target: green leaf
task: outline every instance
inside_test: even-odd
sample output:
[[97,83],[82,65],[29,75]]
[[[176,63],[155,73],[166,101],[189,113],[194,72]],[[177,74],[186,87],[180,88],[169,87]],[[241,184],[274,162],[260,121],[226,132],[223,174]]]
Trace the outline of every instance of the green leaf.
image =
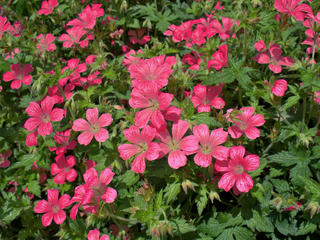
[[313,223],[309,222],[302,222],[297,233],[296,232],[296,236],[303,235],[305,235],[309,233],[313,233],[317,228],[317,225]]
[[32,154],[24,155],[21,158],[20,156],[20,161],[15,163],[6,170],[7,171],[9,171],[13,169],[25,167],[25,171],[26,171],[30,170],[33,164],[38,158],[36,155]]
[[139,175],[132,171],[132,170],[128,170],[124,173],[126,174],[123,174],[121,178],[122,178],[122,182],[123,182],[128,186],[130,186],[136,183],[139,179]]
[[68,223],[71,230],[78,235],[78,236],[83,238],[85,235],[86,225],[85,227],[84,221],[78,218],[76,220],[70,221]]
[[10,63],[7,61],[3,59],[5,58],[1,57],[0,58],[0,70],[3,70],[5,72],[11,71],[10,67]]
[[200,223],[197,227],[200,231],[211,236],[212,237],[216,237],[225,229],[225,225],[224,224],[220,224],[219,221],[218,221],[212,217],[206,222],[205,220]]
[[168,221],[172,224],[174,234],[184,234],[188,232],[196,231],[197,230],[196,227],[187,222],[185,219],[173,218]]
[[163,196],[166,198],[167,198],[167,203],[168,203],[175,197],[180,193],[180,184],[178,183],[174,183],[167,185],[167,186],[164,191],[165,192],[167,193]]
[[162,206],[163,194],[163,190],[161,189],[159,193],[157,195],[155,199],[155,201],[154,210],[156,211]]
[[289,108],[298,103],[300,99],[300,96],[296,95],[294,96],[292,96],[287,99],[285,104],[281,106],[283,107],[280,108],[280,111],[284,111],[284,110]]
[[41,198],[41,190],[40,185],[38,181],[33,180],[33,181],[28,182],[27,187],[28,187],[28,191],[33,194],[40,198]]
[[276,190],[278,193],[282,193],[290,191],[290,188],[288,182],[284,180],[276,179],[271,179],[272,184],[273,184],[276,189]]
[[268,159],[272,162],[275,162],[287,167],[295,164],[299,162],[300,161],[300,157],[299,156],[295,156],[293,155],[287,151],[281,151],[280,153],[269,156],[268,155]]
[[32,102],[35,100],[31,97],[32,96],[28,94],[23,96],[22,97],[20,101],[19,106],[19,107],[24,109],[28,107],[30,102]]
[[232,232],[233,229],[232,229],[228,228],[230,229],[225,229],[219,236],[219,237],[215,239],[217,240],[228,240],[226,239],[231,240],[233,239]]
[[320,193],[320,184],[312,179],[311,178],[303,177],[305,176],[300,176],[300,179],[304,182],[306,187],[310,190],[311,193],[319,195]]
[[200,191],[200,192],[196,198],[195,202],[196,202],[197,207],[199,216],[201,216],[202,213],[207,204],[208,200],[207,193],[207,189],[203,187]]
[[272,221],[267,221],[267,219],[262,218],[258,211],[257,210],[253,210],[253,216],[251,219],[247,220],[246,221],[248,227],[253,231],[255,231],[255,229],[260,232],[272,232],[274,231],[274,227],[271,222]]
[[202,124],[206,124],[209,127],[222,127],[222,124],[219,122],[214,118],[209,116],[211,114],[206,112],[202,112],[194,115],[193,116],[191,119],[193,121],[198,125]]
[[278,231],[282,234],[286,236],[289,234],[293,236],[297,233],[298,229],[296,226],[296,224],[297,220],[291,220],[290,222],[286,219],[284,219],[284,220],[280,222],[281,221],[277,220],[275,225]]
[[16,218],[18,217],[23,208],[22,208],[14,207],[16,208],[12,208],[4,209],[2,208],[0,211],[0,217],[1,221],[2,221],[6,224],[8,224]]
[[237,73],[234,69],[230,68],[226,68],[228,69],[224,69],[222,73],[218,72],[209,74],[206,78],[202,83],[202,85],[210,85],[222,83],[231,83],[236,79]]
[[252,239],[252,237],[253,233],[249,230],[245,228],[241,227],[236,227],[232,229],[232,232],[236,240],[245,240]]

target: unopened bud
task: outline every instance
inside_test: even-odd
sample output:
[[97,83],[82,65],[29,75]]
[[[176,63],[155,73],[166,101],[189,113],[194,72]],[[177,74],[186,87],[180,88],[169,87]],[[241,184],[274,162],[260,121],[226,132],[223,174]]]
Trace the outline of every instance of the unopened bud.
[[123,10],[126,14],[127,13],[127,9],[128,5],[126,0],[123,0],[123,1],[120,8],[120,12],[121,14]]
[[167,232],[167,226],[168,225],[164,224],[160,227],[161,235],[164,236],[165,236]]
[[167,228],[167,232],[173,237],[173,228],[171,224],[169,224]]
[[214,200],[214,199],[218,199],[216,200],[221,201],[220,197],[218,193],[214,191],[211,191],[209,194],[209,196],[212,204]]
[[183,189],[185,193],[186,195],[187,193],[187,185],[185,180],[182,184]]
[[153,236],[156,232],[156,227],[152,227],[151,230],[151,235]]
[[195,190],[193,184],[193,183],[188,180],[186,180],[186,182],[187,186],[195,192]]
[[155,230],[157,238],[160,239],[160,229],[157,227]]

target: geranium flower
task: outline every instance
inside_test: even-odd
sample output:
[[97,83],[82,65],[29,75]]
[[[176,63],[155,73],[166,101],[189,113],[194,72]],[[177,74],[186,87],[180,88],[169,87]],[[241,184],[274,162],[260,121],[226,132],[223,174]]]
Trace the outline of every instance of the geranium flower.
[[51,174],[53,175],[57,175],[53,178],[54,182],[61,185],[65,183],[65,179],[70,182],[73,182],[77,176],[77,172],[73,169],[71,169],[76,163],[74,156],[67,156],[66,158],[64,154],[60,154],[55,158],[57,163],[55,163],[51,164]]
[[49,150],[52,151],[56,150],[56,154],[59,155],[65,153],[67,153],[67,150],[73,150],[77,144],[78,143],[74,140],[73,139],[70,143],[69,141],[71,133],[71,129],[70,129],[63,132],[56,132],[56,134],[54,136],[54,141],[61,146],[55,147],[49,147]]
[[165,111],[169,107],[171,102],[173,98],[173,94],[160,92],[157,88],[156,83],[153,83],[143,90],[139,90],[134,88],[131,94],[131,98],[129,101],[130,106],[133,108],[141,108],[145,109],[140,111],[135,114],[134,122],[137,127],[144,128],[148,123],[150,119],[152,124],[152,125],[159,129],[165,128],[167,124],[161,111]]
[[124,135],[128,141],[132,142],[134,144],[123,144],[118,147],[121,159],[126,160],[135,155],[136,155],[131,167],[132,171],[136,173],[143,173],[145,170],[145,159],[149,160],[149,161],[157,159],[161,150],[158,143],[151,142],[154,138],[156,133],[156,129],[149,126],[144,127],[141,132],[141,136],[138,126],[131,126],[130,128],[123,131]]
[[147,35],[143,36],[145,32],[146,29],[144,28],[140,28],[135,30],[130,30],[128,33],[129,36],[133,36],[131,37],[130,38],[130,42],[132,42],[134,44],[139,43],[137,44],[143,45],[147,43],[149,40],[150,42],[150,37]]
[[[154,58],[142,60],[137,64],[133,65],[131,65],[130,70],[130,77],[133,78],[132,83],[133,87],[135,87],[139,89],[144,89],[148,87],[148,85],[152,85],[152,81],[157,83],[157,88],[159,89],[167,85],[168,83],[168,79],[170,75],[173,71],[171,68],[171,64],[169,64],[165,62],[160,62],[159,57]],[[164,54],[163,56],[159,56],[163,58],[164,58]]]
[[186,155],[190,155],[194,153],[198,150],[199,146],[199,140],[197,136],[193,135],[189,135],[182,139],[189,127],[189,123],[186,121],[179,120],[173,124],[172,129],[172,138],[166,128],[164,131],[156,133],[156,138],[162,142],[159,144],[162,151],[159,156],[160,159],[168,153],[169,153],[168,160],[169,166],[173,168],[173,169],[177,169],[186,165],[187,159]]
[[222,146],[218,146],[227,141],[228,137],[228,133],[222,130],[224,128],[214,129],[209,136],[209,130],[208,126],[204,124],[200,124],[199,126],[194,126],[193,131],[194,135],[197,136],[200,142],[200,146],[197,153],[194,158],[195,163],[199,166],[206,167],[210,165],[212,161],[212,157],[222,161],[227,159],[229,156],[229,148]]
[[86,112],[86,116],[89,122],[83,119],[78,119],[73,122],[73,127],[71,128],[75,131],[85,131],[78,136],[78,141],[80,144],[87,145],[90,143],[93,137],[99,142],[104,142],[109,137],[109,133],[106,129],[102,128],[108,126],[112,123],[113,120],[111,116],[111,115],[106,113],[101,115],[98,119],[99,114],[97,106],[93,109],[88,109]]
[[11,84],[11,88],[13,89],[17,89],[21,87],[21,83],[25,84],[26,85],[30,85],[30,84],[32,80],[32,76],[26,74],[33,71],[33,67],[29,64],[24,65],[23,69],[21,71],[21,67],[20,62],[16,64],[13,64],[10,66],[11,70],[11,72],[7,72],[3,74],[3,81],[5,81],[6,82],[14,80],[13,81]]
[[243,132],[245,133],[248,138],[253,140],[260,136],[260,131],[255,127],[260,126],[262,126],[265,122],[264,118],[261,114],[257,114],[253,116],[254,111],[254,107],[244,107],[239,110],[244,111],[241,115],[235,116],[233,120],[229,118],[231,113],[232,113],[232,109],[227,111],[228,113],[226,116],[229,122],[232,122],[236,124],[236,126],[232,126],[228,128],[228,132],[231,136],[233,138],[238,138],[242,136]]
[[281,65],[288,66],[292,65],[294,62],[293,58],[287,57],[283,57],[281,56],[282,52],[279,45],[277,44],[272,44],[269,48],[268,50],[263,51],[257,55],[253,60],[261,64],[269,64],[269,68],[275,73],[279,73],[283,70],[282,69]]
[[68,22],[67,25],[70,26],[75,26],[80,28],[93,29],[96,23],[96,19],[98,14],[98,12],[94,11],[86,11],[79,14],[78,15],[81,20],[77,19],[74,19]]
[[62,67],[61,74],[63,74],[67,69],[71,69],[69,70],[73,72],[68,76],[59,80],[58,83],[60,86],[64,86],[70,78],[70,81],[79,81],[77,80],[81,78],[80,73],[84,72],[87,70],[86,63],[81,63],[79,64],[80,59],[71,59],[69,60],[68,60],[67,64],[68,65],[63,68]]
[[252,171],[256,170],[259,166],[260,162],[259,161],[259,156],[250,154],[244,157],[245,153],[245,148],[242,146],[234,146],[230,148],[230,160],[226,161],[217,161],[215,164],[215,169],[223,174],[221,178],[218,183],[219,188],[223,188],[227,193],[234,186],[234,193],[244,192],[248,192],[253,186],[253,181],[249,175],[244,171]]
[[117,197],[117,193],[115,189],[106,186],[112,181],[112,180],[115,173],[113,173],[109,166],[108,168],[107,168],[101,172],[100,176],[98,178],[98,171],[93,168],[88,169],[83,176],[85,181],[88,185],[93,191],[93,195],[98,202],[99,202],[100,197],[105,203],[110,203],[114,202],[115,198]]
[[[194,44],[201,45],[205,43],[206,41],[205,37],[207,36],[206,32],[204,32],[201,28],[197,28],[192,32],[191,41],[192,39],[192,44]],[[190,48],[192,46],[191,44]]]
[[56,45],[53,43],[52,43],[55,39],[55,38],[52,34],[48,33],[45,37],[41,33],[37,38],[38,40],[41,39],[37,47],[40,51],[49,51],[51,52],[55,50],[56,49]]
[[210,112],[210,106],[211,106],[217,109],[222,109],[225,105],[225,103],[222,98],[218,97],[217,97],[221,92],[224,85],[209,87],[201,85],[198,85],[194,87],[194,94],[195,95],[190,98],[195,108],[198,107],[198,113],[203,112]]
[[306,14],[302,12],[313,13],[312,9],[309,5],[305,4],[300,4],[298,7],[298,4],[302,1],[300,0],[276,0],[274,4],[274,6],[279,12],[286,13],[290,16],[292,16],[298,21],[303,21],[306,16]]
[[37,146],[38,144],[37,138],[38,134],[38,131],[34,131],[36,132],[32,132],[27,135],[26,140],[26,144],[28,147]]
[[41,7],[41,8],[38,12],[39,15],[45,14],[46,15],[50,14],[53,10],[53,8],[57,6],[58,5],[57,0],[49,0],[47,1],[43,1]]
[[[136,54],[134,50],[130,50],[125,56],[127,57],[125,58],[124,59],[122,63],[124,65],[128,68],[129,66],[134,65],[139,63],[141,59],[141,57],[137,57],[131,56]],[[137,53],[144,53],[140,50],[138,50]],[[143,60],[142,61],[143,63]]]
[[85,35],[88,32],[83,29],[79,27],[73,27],[73,28],[66,30],[68,34],[62,34],[59,38],[58,40],[60,41],[64,41],[63,43],[63,47],[67,48],[71,47],[74,43],[77,43],[81,45],[81,44],[83,41],[80,42],[81,37]]
[[7,158],[11,156],[12,155],[12,151],[10,149],[4,153],[0,154],[0,166],[1,168],[5,168],[9,166],[10,165],[10,161]]
[[273,87],[271,88],[271,92],[277,96],[279,97],[283,97],[285,93],[285,92],[288,88],[287,85],[287,81],[283,79],[278,79],[280,80],[275,81]]
[[55,190],[48,189],[47,192],[48,198],[48,202],[44,200],[39,201],[34,209],[35,213],[45,213],[42,217],[42,223],[44,227],[45,227],[49,226],[52,222],[52,218],[56,224],[61,224],[65,221],[66,217],[66,213],[61,209],[63,209],[69,206],[70,196],[66,194],[62,195],[59,200],[59,194],[58,190],[54,189]]
[[[192,51],[193,56],[190,54],[186,53],[182,59],[181,60],[182,63],[186,63],[186,62],[190,65],[192,66],[188,68],[190,69],[193,70],[199,70],[200,68],[201,59],[197,54],[195,51]],[[201,58],[203,55],[203,53],[200,53]]]
[[96,230],[90,230],[88,236],[88,240],[109,240],[109,236],[107,235],[102,235],[100,239],[99,237],[100,233],[98,229],[94,229]]
[[[218,33],[221,39],[226,40],[224,39],[230,38],[230,30],[231,28],[234,24],[236,22],[236,23],[239,27],[240,22],[238,21],[233,21],[235,20],[229,19],[231,18],[222,17],[222,25],[221,24],[218,20],[215,19],[211,24],[211,25],[216,31],[216,33]],[[235,38],[235,34],[233,34],[232,37]],[[223,25],[223,28],[222,26]]]
[[72,96],[73,95],[72,91],[75,87],[75,85],[71,83],[65,85],[64,87],[62,86],[58,83],[64,94],[62,96],[62,94],[59,89],[57,85],[53,85],[53,86],[48,88],[48,96],[53,97],[54,99],[56,104],[59,104],[64,102],[65,98],[67,99],[65,100],[69,100]]
[[90,203],[91,199],[93,196],[93,191],[88,184],[83,184],[85,185],[81,185],[75,188],[75,194],[71,200],[70,201],[70,205],[75,202],[80,202],[72,207],[70,214],[71,219],[75,220],[80,206],[83,205]]
[[14,30],[10,23],[11,22],[7,22],[7,18],[5,17],[0,16],[0,40],[1,40],[3,33],[7,31],[12,31]]
[[51,121],[61,121],[63,117],[64,111],[63,109],[56,108],[52,109],[55,103],[54,98],[47,96],[41,103],[41,108],[38,103],[34,102],[29,103],[29,105],[26,109],[27,114],[32,117],[25,122],[24,126],[27,130],[28,131],[32,131],[36,129],[38,126],[38,132],[41,136],[50,135],[53,130],[52,126]]
[[208,68],[212,67],[216,69],[216,70],[220,70],[223,67],[227,67],[228,55],[227,56],[228,52],[227,45],[225,44],[218,47],[218,51],[217,51],[211,56],[215,59],[213,60],[209,60],[207,66],[208,64]]
[[92,11],[96,11],[97,13],[97,17],[100,17],[104,15],[104,10],[105,9],[101,8],[102,4],[93,4],[92,7],[89,5],[86,6],[82,12],[83,13]]

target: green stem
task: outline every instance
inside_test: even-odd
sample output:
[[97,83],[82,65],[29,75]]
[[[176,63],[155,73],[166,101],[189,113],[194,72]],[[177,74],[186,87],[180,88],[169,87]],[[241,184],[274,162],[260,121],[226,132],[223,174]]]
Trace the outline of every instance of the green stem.
[[266,154],[272,147],[274,143],[274,140],[272,140],[272,141],[264,151],[263,154]]
[[307,102],[306,104],[306,98],[304,98],[303,101],[303,112],[302,127],[302,133],[305,133],[305,127],[306,129],[305,125],[305,121],[306,109]]
[[241,106],[241,107],[245,107],[244,106],[242,99],[242,91],[240,87],[239,88],[238,92],[239,94],[239,102]]

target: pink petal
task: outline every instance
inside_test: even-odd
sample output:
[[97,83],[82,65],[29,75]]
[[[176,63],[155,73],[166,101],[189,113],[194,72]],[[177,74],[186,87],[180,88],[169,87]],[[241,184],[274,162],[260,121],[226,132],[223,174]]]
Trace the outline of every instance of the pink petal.
[[260,137],[260,133],[259,129],[258,129],[255,127],[249,127],[248,129],[244,130],[245,133],[248,138],[253,140],[259,137]]
[[239,190],[239,191],[244,192],[249,192],[250,188],[251,190],[253,186],[253,181],[249,175],[245,172],[244,172],[239,176],[238,177],[236,181],[236,185]]
[[107,168],[103,171],[102,172],[100,176],[100,181],[104,183],[106,185],[108,185],[112,180],[114,175],[115,175],[110,168],[109,166],[108,168]]
[[110,114],[102,114],[98,120],[99,126],[99,127],[103,127],[108,126],[112,123],[113,120]]
[[227,160],[227,159],[229,156],[229,148],[222,146],[218,146],[216,147],[212,150],[211,155],[218,160],[223,161],[223,160]]
[[65,221],[66,217],[66,213],[64,211],[60,210],[59,209],[58,214],[57,212],[54,216],[54,219],[55,223],[59,225],[63,223]]
[[94,136],[92,132],[88,131],[86,131],[82,133],[78,136],[78,142],[83,145],[87,146],[91,141],[93,137]]
[[131,144],[123,144],[118,147],[119,154],[120,152],[120,157],[124,160],[126,160],[135,155],[141,152],[140,146],[139,148],[138,146]]
[[70,169],[69,173],[66,174],[66,177],[67,181],[71,182],[75,181],[76,177],[77,177],[77,173],[74,169]]
[[139,128],[136,126],[131,126],[130,128],[123,131],[124,135],[128,141],[133,143],[135,144],[139,144],[141,142],[141,138]]
[[260,164],[259,157],[257,155],[253,155],[252,154],[248,155],[243,159],[243,163],[244,171],[253,171],[257,169],[258,168]]
[[52,222],[53,216],[54,218],[55,213],[51,212],[47,212],[49,213],[44,214],[41,219],[43,226],[45,227],[49,226]]
[[73,124],[72,129],[75,131],[90,131],[91,127],[90,125],[86,120],[82,119],[78,119],[74,121]]
[[64,111],[63,109],[55,108],[54,108],[51,113],[51,116],[50,121],[61,121],[63,119]]
[[232,126],[228,128],[228,132],[231,136],[232,138],[236,139],[241,137],[243,133],[243,129],[242,131],[238,126]]
[[38,128],[38,134],[42,136],[49,135],[52,133],[53,129],[51,122],[46,122],[48,123],[41,123]]
[[97,133],[94,133],[94,135],[95,139],[99,142],[105,142],[107,138],[108,140],[109,136],[109,132],[106,129],[102,128],[101,127]]
[[117,191],[115,189],[108,187],[104,192],[104,193],[101,197],[102,200],[107,203],[111,203],[114,202],[114,201],[117,196]]
[[172,137],[175,142],[177,142],[181,140],[181,139],[187,131],[189,127],[189,123],[186,121],[179,120],[178,122],[173,124],[172,129]]
[[159,152],[160,154],[161,149],[159,145],[159,143],[152,142],[148,144],[148,149],[145,154],[146,159],[149,160],[154,160],[158,158],[159,156]]
[[98,125],[98,117],[99,113],[98,112],[98,108],[96,107],[93,109],[88,109],[86,112],[86,116],[88,120],[91,125]]
[[34,211],[37,213],[41,213],[50,212],[52,209],[52,205],[48,202],[44,200],[41,200],[36,204],[36,208],[35,206]]
[[195,156],[194,159],[194,161],[198,166],[207,167],[211,164],[212,160],[212,156],[209,154],[205,154],[199,151]]
[[223,174],[221,178],[218,183],[219,188],[222,188],[227,192],[232,188],[237,178],[237,175],[231,172],[226,172],[228,173]]
[[140,153],[142,154],[137,155],[133,162],[131,167],[132,171],[134,171],[136,173],[143,173],[145,170],[145,153]]
[[179,144],[179,148],[189,153],[185,155],[193,154],[191,153],[194,152],[198,150],[199,146],[199,138],[197,136],[193,135],[189,135],[182,139]]
[[169,166],[174,169],[177,169],[186,165],[187,159],[185,155],[184,155],[180,149],[175,149],[177,150],[174,150],[169,153],[168,160]]

